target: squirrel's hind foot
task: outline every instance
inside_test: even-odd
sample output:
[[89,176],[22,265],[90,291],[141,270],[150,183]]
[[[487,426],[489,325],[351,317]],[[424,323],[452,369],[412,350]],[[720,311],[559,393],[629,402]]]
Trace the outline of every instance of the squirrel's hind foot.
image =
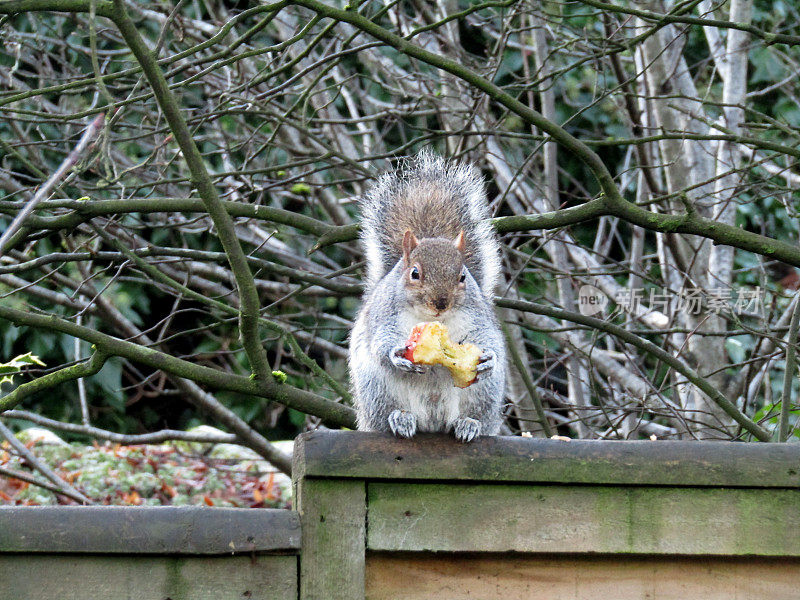
[[405,438],[411,438],[415,435],[417,427],[416,418],[414,414],[397,409],[391,412],[388,417],[388,423],[393,435]]
[[457,440],[463,443],[467,443],[472,441],[480,435],[481,431],[481,424],[478,420],[466,417],[456,420],[454,427],[454,434]]

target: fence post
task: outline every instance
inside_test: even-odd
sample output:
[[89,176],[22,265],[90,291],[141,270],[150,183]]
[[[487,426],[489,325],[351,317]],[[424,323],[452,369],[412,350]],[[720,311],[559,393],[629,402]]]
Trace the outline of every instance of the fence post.
[[302,526],[300,574],[300,600],[364,600],[365,539],[366,533],[366,486],[364,480],[306,478],[302,476],[303,469],[297,457],[302,456],[302,449],[295,447],[295,508],[300,514]]

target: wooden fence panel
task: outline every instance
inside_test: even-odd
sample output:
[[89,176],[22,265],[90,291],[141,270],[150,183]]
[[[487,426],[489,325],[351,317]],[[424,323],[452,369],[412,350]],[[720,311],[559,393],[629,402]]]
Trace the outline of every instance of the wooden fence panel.
[[64,554],[20,554],[16,555],[0,555],[0,600],[295,600],[297,585],[297,556],[178,557],[118,555],[99,556]]
[[299,516],[294,511],[187,507],[0,507],[0,600],[297,600],[298,556],[301,541]]
[[0,507],[0,552],[44,552],[211,555],[276,551],[296,551],[300,546],[300,522],[297,514],[291,511],[274,509],[249,510],[190,506],[179,507],[65,506],[40,507]]
[[370,483],[368,487],[368,528],[367,547],[372,550],[475,552],[561,552],[578,553],[800,556],[800,490],[648,487],[432,484],[428,483]]
[[[706,600],[798,600],[800,591],[800,444],[557,441],[516,438],[482,438],[471,444],[458,444],[450,436],[422,435],[407,441],[375,433],[321,431],[302,435],[296,443],[294,469],[300,505],[326,495],[339,505],[324,509],[341,523],[330,531],[342,531],[343,551],[314,564],[353,577],[339,577],[326,588],[329,600],[508,600],[683,600],[691,597]],[[322,589],[301,576],[301,598],[324,598],[311,591]],[[364,546],[351,538],[360,530],[363,523]],[[303,527],[314,520],[304,515]],[[329,537],[324,542],[327,547],[336,542]]]
[[569,556],[408,554],[398,555],[379,553],[367,555],[366,597],[370,600],[707,600],[796,600],[800,595],[800,559],[694,557],[649,557]]

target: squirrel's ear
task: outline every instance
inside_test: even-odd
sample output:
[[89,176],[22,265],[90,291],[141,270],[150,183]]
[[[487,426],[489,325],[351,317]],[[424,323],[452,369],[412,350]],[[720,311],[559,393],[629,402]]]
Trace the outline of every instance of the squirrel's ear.
[[406,265],[408,265],[409,261],[410,253],[416,248],[419,243],[419,241],[409,228],[404,233],[402,245],[403,249],[403,254]]
[[461,230],[453,242],[456,248],[463,254],[465,251],[465,237],[464,232],[465,231]]

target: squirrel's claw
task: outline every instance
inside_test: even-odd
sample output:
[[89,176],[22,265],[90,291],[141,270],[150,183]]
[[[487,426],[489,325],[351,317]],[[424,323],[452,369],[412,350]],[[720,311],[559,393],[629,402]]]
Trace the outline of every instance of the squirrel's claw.
[[400,410],[393,410],[388,417],[388,423],[393,435],[405,438],[411,438],[415,435],[417,426],[415,414]]
[[472,441],[480,435],[481,429],[481,424],[478,420],[471,418],[466,417],[456,420],[454,427],[454,434],[457,440],[463,443],[467,443]]
[[476,379],[481,380],[487,377],[495,367],[496,363],[496,354],[491,350],[486,350],[479,358],[479,362],[477,368],[477,374]]
[[402,345],[394,348],[390,351],[389,356],[391,363],[400,370],[405,372],[421,374],[427,372],[427,367],[424,365],[418,365],[403,357],[406,349],[404,345]]

